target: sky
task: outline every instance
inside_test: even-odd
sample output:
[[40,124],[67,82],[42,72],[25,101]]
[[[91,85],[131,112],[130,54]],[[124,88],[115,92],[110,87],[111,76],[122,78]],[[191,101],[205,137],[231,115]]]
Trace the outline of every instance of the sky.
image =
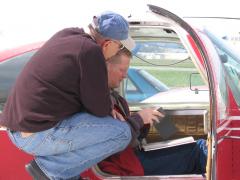
[[[96,15],[103,11],[108,10],[114,11],[126,16],[134,13],[138,14],[145,10],[147,4],[152,4],[157,5],[173,12],[181,17],[190,16],[220,16],[240,18],[239,7],[236,3],[238,2],[234,0],[223,1],[213,0],[198,0],[200,1],[192,0],[84,0],[86,1],[78,0],[1,0],[0,21],[0,50],[6,49],[20,45],[44,40],[48,39],[53,34],[57,31],[66,27],[80,27],[85,26],[90,22],[93,15]],[[225,23],[224,28],[219,20],[215,20],[214,22],[205,20],[204,18],[203,23],[216,30],[217,33],[222,34],[229,32],[240,33],[240,20],[237,21],[229,20]]]

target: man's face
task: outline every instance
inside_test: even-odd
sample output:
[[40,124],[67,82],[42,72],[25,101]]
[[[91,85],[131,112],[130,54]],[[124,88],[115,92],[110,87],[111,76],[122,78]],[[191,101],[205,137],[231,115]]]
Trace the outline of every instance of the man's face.
[[119,87],[122,80],[127,77],[127,73],[129,66],[130,61],[130,57],[127,56],[123,54],[115,58],[120,58],[120,62],[119,60],[118,62],[113,64],[114,63],[107,63],[108,77],[108,82],[109,88],[117,88]]

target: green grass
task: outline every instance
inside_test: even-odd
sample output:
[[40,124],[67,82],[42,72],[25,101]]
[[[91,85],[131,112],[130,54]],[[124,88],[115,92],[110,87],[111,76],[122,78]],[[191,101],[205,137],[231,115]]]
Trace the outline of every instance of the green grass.
[[[149,62],[154,64],[150,64],[139,59],[138,60],[136,57],[131,60],[131,66],[133,67],[137,67],[143,69],[147,71],[151,74],[169,87],[189,87],[190,85],[190,77],[192,73],[196,73],[197,71],[194,65],[190,59],[187,60],[182,62],[174,60],[165,60],[153,59],[149,60]],[[204,83],[201,78],[199,74],[197,75],[192,75],[191,84],[195,86],[200,85],[204,85]],[[174,64],[176,65],[167,66],[170,64]]]
[[193,64],[191,59],[190,58],[185,61],[180,62],[179,60],[168,60],[166,59],[162,60],[158,59],[154,59],[146,60],[145,58],[146,62],[143,61],[135,57],[133,57],[133,59],[131,61],[131,65],[134,66],[158,66],[167,67],[165,66],[172,67],[178,67],[191,68],[195,68],[194,64]]
[[[148,72],[165,84],[169,87],[189,87],[190,85],[190,74],[193,72],[175,71],[169,71],[151,70],[147,70]],[[204,85],[204,83],[201,78],[200,75],[196,75],[198,76],[194,76],[194,78],[192,78],[192,82],[191,80],[192,85]]]

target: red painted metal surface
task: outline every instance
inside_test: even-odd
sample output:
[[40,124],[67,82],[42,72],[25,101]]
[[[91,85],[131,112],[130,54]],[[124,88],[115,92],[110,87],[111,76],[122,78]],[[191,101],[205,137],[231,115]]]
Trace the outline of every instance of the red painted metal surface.
[[[238,139],[234,140],[232,140],[232,155],[233,153],[232,157],[233,155],[232,166],[232,179],[234,180],[238,180],[240,177],[240,140]],[[235,133],[232,135],[240,136],[240,133],[238,132],[236,133]]]
[[[229,111],[230,117],[235,117],[233,118],[232,118],[230,126],[232,128],[231,131],[231,136],[238,137],[240,137],[240,128],[239,130],[240,124],[240,111],[238,106],[234,98],[232,93],[230,91],[229,98],[229,103],[230,109]],[[233,180],[237,180],[240,179],[240,143],[240,139],[231,139],[232,151],[232,164],[231,168],[232,172],[232,178]]]
[[[6,131],[4,130],[0,130],[0,140],[1,144],[0,151],[0,180],[32,180],[31,176],[27,173],[25,169],[25,165],[33,159],[33,156],[30,155],[18,149],[11,141],[8,136]],[[92,171],[91,168],[83,173],[82,174],[83,177],[87,177],[91,180],[102,180],[96,176]]]
[[[231,140],[224,140],[218,145],[217,152],[217,161],[216,165],[217,177],[218,180],[225,180],[229,179],[230,180],[232,175],[232,161],[233,157],[232,150],[232,144]],[[227,153],[227,157],[226,155]]]
[[6,131],[2,130],[1,132],[0,130],[0,140],[1,144],[0,149],[0,180],[18,180],[16,179],[23,180],[31,180],[31,178],[27,173],[25,169],[25,164],[27,164],[33,157],[27,154],[15,147],[12,143],[8,136]]
[[236,102],[230,89],[228,87],[228,93],[229,91],[228,97],[227,112],[227,116],[225,120],[221,122],[220,123],[218,119],[217,126],[218,124],[217,133],[217,137],[218,143],[216,155],[216,164],[217,180],[238,180],[240,176],[240,170],[239,172],[240,164],[240,139],[229,138],[225,138],[223,137],[229,136],[240,137],[240,128],[239,130],[240,124],[240,111]]
[[199,61],[202,65],[203,67],[204,65],[204,61],[201,54],[196,45],[194,41],[190,35],[187,36],[189,42],[191,45]]
[[9,59],[10,58],[20,55],[20,54],[28,52],[33,50],[38,49],[45,43],[43,42],[37,42],[39,43],[34,43],[22,46],[17,48],[6,50],[0,52],[0,62],[2,62]]

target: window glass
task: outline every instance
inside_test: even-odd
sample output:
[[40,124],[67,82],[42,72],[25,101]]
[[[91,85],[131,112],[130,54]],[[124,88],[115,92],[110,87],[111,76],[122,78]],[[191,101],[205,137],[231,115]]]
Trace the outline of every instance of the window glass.
[[214,80],[214,89],[212,89],[215,95],[214,99],[216,99],[213,103],[216,107],[217,108],[216,115],[216,119],[217,119],[216,123],[217,127],[221,122],[226,120],[227,116],[228,94],[227,87],[226,74],[224,70],[223,65],[220,58],[219,53],[216,47],[217,47],[214,40],[215,36],[214,36],[205,29],[206,30],[201,31],[201,34],[199,31],[199,35],[201,35],[201,38],[204,42],[204,44],[208,52],[208,55],[211,60],[211,64],[213,73],[215,77]]
[[239,97],[240,91],[240,64],[238,60],[231,57],[231,56],[224,54],[225,57],[223,57],[227,59],[226,62],[223,63],[226,71],[227,76],[227,80],[230,87],[233,92],[235,100],[237,101],[238,106],[240,106],[240,95]]
[[0,113],[3,109],[4,103],[0,103]]
[[[239,107],[240,105],[240,95],[239,97],[240,91],[240,55],[228,46],[223,40],[219,39],[214,36],[209,32],[207,32],[209,36],[214,44],[220,58],[222,64],[226,73],[226,77],[227,81],[228,84],[233,93],[233,95]],[[224,88],[224,86],[220,87],[223,88]]]
[[22,54],[8,59],[0,63],[0,111],[2,111],[3,107],[11,88],[13,85],[17,77],[25,65],[36,51],[35,49],[34,51],[28,52]]
[[125,92],[124,91],[125,97],[128,101],[129,102],[139,102],[159,92],[163,92],[168,90],[169,88],[155,77],[148,72],[144,70],[137,67],[130,67],[128,71],[128,75],[124,82]]
[[137,92],[138,90],[136,86],[135,86],[131,80],[131,79],[128,78],[124,81],[126,81],[126,91],[129,92]]
[[139,93],[138,98],[134,92],[129,93],[128,88],[125,88],[125,97],[129,103],[133,102],[142,103],[173,103],[197,103],[201,101],[209,102],[208,91],[195,91],[190,89],[190,84],[194,85],[195,89],[203,89],[207,90],[207,88],[199,74],[196,78],[190,79],[191,75],[198,73],[198,71],[192,61],[187,51],[174,31],[155,27],[147,27],[141,28],[131,29],[133,37],[135,37],[136,46],[133,52],[134,55],[131,62],[128,74],[128,78],[132,81],[126,81],[125,86],[133,87],[132,84],[140,90],[135,93]]
[[128,101],[132,103],[137,102],[145,98],[145,94],[142,92],[140,88],[138,88],[138,85],[133,82],[129,76],[124,80],[125,93],[124,91],[125,95],[125,97]]

